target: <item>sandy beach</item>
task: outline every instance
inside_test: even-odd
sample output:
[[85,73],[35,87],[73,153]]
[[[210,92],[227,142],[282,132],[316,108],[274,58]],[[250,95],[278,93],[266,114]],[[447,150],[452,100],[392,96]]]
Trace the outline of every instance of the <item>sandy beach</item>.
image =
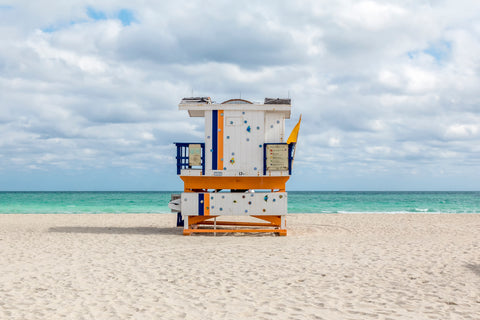
[[288,237],[277,237],[270,234],[254,235],[182,236],[181,228],[174,228],[175,216],[171,214],[83,214],[32,215],[0,214],[0,319],[399,319],[480,319],[480,214],[328,214],[288,215]]

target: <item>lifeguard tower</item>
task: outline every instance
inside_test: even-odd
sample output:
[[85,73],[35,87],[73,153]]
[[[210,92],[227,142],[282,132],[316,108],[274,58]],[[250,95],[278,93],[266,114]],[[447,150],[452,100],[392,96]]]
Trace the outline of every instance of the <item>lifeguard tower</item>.
[[[203,117],[205,121],[205,141],[196,143],[176,143],[177,173],[184,182],[184,192],[180,195],[173,195],[169,206],[177,215],[177,226],[184,226],[183,234],[221,232],[273,232],[283,236],[287,234],[285,217],[287,213],[287,193],[284,187],[291,174],[296,142],[301,118],[287,140],[285,136],[285,119],[291,119],[291,99],[265,99],[264,103],[254,103],[241,99],[233,99],[220,103],[214,103],[207,97],[181,99],[178,110],[187,110],[191,117]],[[236,221],[216,221],[218,216],[233,216],[254,217],[256,222]]]

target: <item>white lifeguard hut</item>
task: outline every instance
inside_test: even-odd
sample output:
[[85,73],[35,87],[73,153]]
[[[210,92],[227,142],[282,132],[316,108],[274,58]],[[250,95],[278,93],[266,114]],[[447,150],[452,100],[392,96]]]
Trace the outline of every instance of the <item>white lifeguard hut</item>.
[[[178,214],[177,226],[184,226],[183,234],[214,232],[274,232],[280,235],[286,235],[287,193],[284,186],[291,175],[297,137],[301,118],[287,140],[285,136],[285,119],[291,119],[291,99],[265,99],[264,103],[254,103],[241,99],[233,99],[220,103],[214,103],[207,97],[181,99],[178,110],[187,110],[191,117],[205,117],[205,141],[197,143],[175,143],[177,148],[177,173],[184,182],[184,192],[180,195],[173,195],[169,207]],[[216,221],[218,216],[234,216],[256,217],[261,222]],[[218,229],[216,225],[236,227]]]

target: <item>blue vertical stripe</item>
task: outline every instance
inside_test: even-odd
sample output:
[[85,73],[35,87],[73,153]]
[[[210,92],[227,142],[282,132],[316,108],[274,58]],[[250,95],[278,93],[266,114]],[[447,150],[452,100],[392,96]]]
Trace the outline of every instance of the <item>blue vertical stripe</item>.
[[199,193],[198,196],[198,215],[200,216],[204,216],[204,195],[203,193]]
[[218,164],[217,165],[218,151],[218,110],[212,110],[212,170],[217,170]]
[[267,150],[267,144],[264,143],[263,146],[263,157],[264,155],[263,164],[263,175],[266,175],[266,169],[267,153],[266,148]]

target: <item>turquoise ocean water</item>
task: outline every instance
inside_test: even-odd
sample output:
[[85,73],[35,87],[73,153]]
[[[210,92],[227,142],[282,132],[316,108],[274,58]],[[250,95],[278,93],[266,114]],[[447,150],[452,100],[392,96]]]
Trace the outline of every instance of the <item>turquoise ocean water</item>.
[[[289,192],[289,201],[288,205],[289,213],[360,213],[364,212],[385,213],[480,213],[480,192],[301,192]],[[0,192],[0,213],[26,213],[31,214],[54,213],[69,213],[73,214],[84,213],[169,213],[168,203],[172,192]]]

